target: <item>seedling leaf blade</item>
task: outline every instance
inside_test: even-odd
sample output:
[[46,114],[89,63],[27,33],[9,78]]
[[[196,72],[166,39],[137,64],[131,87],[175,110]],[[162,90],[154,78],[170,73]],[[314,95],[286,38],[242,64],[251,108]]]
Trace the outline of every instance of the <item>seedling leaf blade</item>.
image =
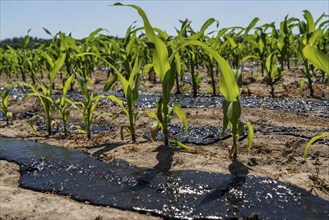
[[251,149],[254,136],[254,129],[251,123],[249,121],[247,124],[248,131],[247,138],[247,143],[248,151],[249,153]]
[[325,137],[329,137],[329,133],[320,133],[318,134],[311,139],[307,144],[304,151],[304,158],[306,158],[307,153],[311,145],[316,141],[320,139]]

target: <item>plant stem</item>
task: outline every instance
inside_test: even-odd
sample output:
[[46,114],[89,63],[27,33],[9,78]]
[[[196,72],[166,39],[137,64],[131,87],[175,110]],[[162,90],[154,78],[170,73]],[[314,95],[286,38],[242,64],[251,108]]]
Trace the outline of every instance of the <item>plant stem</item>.
[[197,95],[197,90],[196,81],[194,69],[194,61],[192,57],[191,57],[190,61],[191,73],[192,79],[193,93],[193,97],[196,97]]
[[213,68],[213,64],[210,60],[209,65],[209,69],[211,77],[212,87],[212,91],[214,97],[216,94],[216,89],[215,80]]
[[232,148],[233,152],[233,159],[236,159],[237,157],[237,136],[235,135],[233,135],[233,144]]

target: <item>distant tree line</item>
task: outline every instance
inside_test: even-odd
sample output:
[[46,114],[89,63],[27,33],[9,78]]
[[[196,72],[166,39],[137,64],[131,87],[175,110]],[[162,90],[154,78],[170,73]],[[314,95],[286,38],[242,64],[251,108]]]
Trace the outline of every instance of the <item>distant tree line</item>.
[[[9,46],[15,49],[21,48],[23,43],[24,37],[15,37],[13,38],[9,39],[5,39],[1,41],[0,42],[0,48],[7,49],[7,46]],[[36,47],[40,45],[41,44],[49,44],[51,41],[51,39],[43,39],[35,37],[31,37],[30,35],[29,43],[27,46],[27,48],[31,49]]]

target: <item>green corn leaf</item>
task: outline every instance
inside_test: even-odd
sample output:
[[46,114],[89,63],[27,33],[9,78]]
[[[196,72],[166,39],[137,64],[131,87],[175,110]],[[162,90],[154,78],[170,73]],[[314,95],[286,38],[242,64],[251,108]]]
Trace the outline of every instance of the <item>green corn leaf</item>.
[[158,28],[154,27],[153,26],[154,31],[158,33],[162,39],[166,40],[165,41],[169,39],[167,38],[171,37],[164,31]]
[[120,3],[116,3],[113,5],[118,6],[128,6],[134,8],[138,13],[141,17],[143,21],[147,38],[153,43],[155,44],[155,50],[153,54],[153,63],[154,69],[161,81],[164,81],[165,76],[169,69],[170,69],[170,65],[168,61],[168,51],[166,46],[164,42],[160,39],[157,36],[154,32],[154,30],[149,21],[145,13],[140,7],[133,5],[123,5]]
[[267,71],[270,72],[271,72],[272,66],[272,59],[273,53],[269,55],[266,59],[265,66]]
[[175,58],[175,64],[176,70],[176,74],[180,75],[182,70],[182,67],[181,58],[179,54],[180,53],[176,53]]
[[55,63],[54,66],[51,71],[50,76],[50,85],[52,85],[53,84],[57,74],[64,64],[66,56],[66,53],[60,53],[58,58]]
[[206,84],[206,88],[209,93],[213,93],[213,88],[211,86],[207,85]]
[[95,111],[96,107],[97,107],[98,103],[100,100],[102,96],[95,96],[94,98],[94,102],[90,110],[90,120],[92,116],[94,111]]
[[244,127],[245,127],[243,122],[239,121],[237,128],[239,129],[237,129],[238,131],[238,135],[239,137],[243,135],[244,133]]
[[99,28],[97,29],[91,33],[90,34],[86,39],[86,42],[88,42],[94,38],[98,33],[104,30],[103,28]]
[[154,121],[151,127],[151,136],[152,140],[155,140],[158,134],[159,128],[159,123],[158,121]]
[[138,73],[135,78],[135,82],[133,83],[135,83],[132,90],[132,99],[133,103],[132,104],[134,108],[134,104],[137,99],[138,99],[139,93],[139,87],[141,83],[141,74]]
[[230,104],[229,111],[232,111],[232,116],[230,121],[231,121],[233,125],[235,125],[239,123],[239,120],[241,116],[241,108],[240,103],[239,101],[235,101]]
[[154,112],[148,111],[150,110],[146,110],[144,111],[147,115],[147,116],[153,119],[158,120],[158,117],[156,113]]
[[322,32],[321,29],[318,29],[314,31],[311,37],[308,42],[309,45],[312,46],[316,44],[317,39],[321,36]]
[[176,70],[172,69],[166,73],[164,79],[163,77],[162,90],[163,90],[162,95],[163,100],[163,105],[167,105],[169,103],[170,99],[170,93],[174,85],[175,74],[174,71]]
[[156,113],[157,121],[158,119],[161,123],[163,120],[162,114],[163,112],[163,100],[161,96],[160,98],[157,102],[156,107],[157,112]]
[[106,92],[110,90],[115,83],[117,81],[118,77],[115,73],[113,76],[106,81],[104,87],[103,92]]
[[303,97],[304,95],[304,91],[305,81],[303,78],[300,82],[300,93]]
[[[324,14],[326,13],[321,14],[321,15],[315,22],[315,28],[319,23],[325,16],[327,17],[329,16]],[[329,22],[329,20],[324,21],[327,23]]]
[[325,137],[329,137],[329,133],[320,133],[318,134],[311,139],[307,144],[304,151],[304,158],[306,158],[307,153],[311,145],[316,141],[320,139]]
[[42,27],[45,32],[49,35],[53,37],[50,31],[47,29],[43,27]]
[[224,99],[223,102],[223,116],[224,114],[223,122],[223,126],[221,136],[223,137],[225,134],[225,130],[226,130],[228,126],[232,115],[232,111],[229,111],[229,107],[231,104],[232,103]]
[[237,45],[234,39],[231,37],[227,35],[225,35],[225,36],[230,44],[233,51],[235,48],[237,48]]
[[143,111],[139,111],[135,113],[134,116],[134,120],[136,123],[139,119],[140,115],[141,115],[145,112]]
[[183,110],[176,102],[173,107],[173,110],[174,112],[177,116],[183,123],[187,137],[188,135],[188,124],[184,110]]
[[28,121],[32,131],[36,134],[37,133],[36,130],[35,131],[33,124],[34,126],[34,121],[38,118],[46,119],[42,116],[40,115],[34,115],[33,117],[28,120],[30,121]]
[[134,107],[134,101],[133,99],[134,95],[132,91],[130,86],[128,86],[127,95],[126,97],[128,108],[127,108],[129,112],[132,112]]
[[61,101],[61,106],[64,106],[66,98],[66,95],[69,89],[74,76],[75,75],[71,75],[66,81],[64,87],[63,86],[63,91]]
[[91,77],[87,77],[87,81],[94,89],[95,87],[95,85],[92,78]]
[[171,137],[172,140],[175,144],[176,145],[179,147],[180,147],[188,151],[194,152],[197,150],[195,148],[191,147],[188,146],[172,138]]
[[304,10],[303,13],[304,11],[304,18],[306,19],[307,23],[307,27],[308,33],[310,33],[314,32],[315,26],[314,21],[312,15],[308,10]]
[[89,95],[88,91],[87,86],[83,78],[78,74],[75,75],[78,77],[76,77],[80,85],[80,87],[84,96],[86,100],[89,100]]
[[259,20],[259,18],[257,17],[253,19],[248,26],[245,31],[245,33],[244,37],[246,38],[249,32],[256,24]]
[[235,75],[234,73],[236,81],[239,88],[239,91],[243,90],[242,89],[242,74],[241,70],[237,69],[235,72]]
[[44,51],[40,51],[41,55],[46,59],[52,69],[54,67],[54,63],[52,58],[45,52]]
[[251,123],[249,122],[248,121],[247,126],[248,130],[247,141],[248,152],[250,152],[251,149],[254,136],[254,129]]
[[121,73],[117,73],[119,79],[123,88],[125,96],[126,98],[128,95],[128,87],[130,87],[129,83],[126,79]]
[[139,63],[138,56],[136,56],[135,62],[131,73],[129,79],[129,84],[131,88],[134,88],[134,83],[135,77],[138,72],[139,68]]
[[[123,77],[127,83],[128,85],[128,82],[122,75],[115,66],[114,66],[105,59],[103,58],[99,55],[94,53],[89,53],[89,52],[87,53],[80,53],[75,56],[80,57],[81,57],[89,55],[91,55],[95,56],[100,59],[112,68],[117,75],[119,76],[121,75],[122,77],[120,79]],[[104,91],[108,91],[110,89],[117,79],[118,78],[111,78],[106,82],[106,83],[104,87]],[[116,75],[115,77],[117,77]]]
[[28,45],[30,38],[27,34],[24,38],[22,45],[22,48],[26,48],[27,44]]
[[271,71],[270,76],[273,82],[275,82],[275,76],[276,78],[278,71],[277,73],[278,69],[276,65],[273,65]]
[[329,59],[323,52],[316,48],[309,45],[306,45],[303,50],[303,52],[306,58],[310,60],[313,64],[316,67],[322,70],[327,73],[327,74],[329,78]]
[[216,21],[215,20],[214,18],[209,18],[202,26],[199,32],[191,36],[190,39],[196,40],[200,38],[200,37],[204,35],[205,30],[212,24]]
[[188,39],[183,42],[173,53],[169,59],[170,63],[171,62],[177,52],[183,48],[188,45],[193,45],[200,46],[216,60],[221,70],[220,79],[220,90],[223,96],[229,101],[235,101],[239,95],[239,89],[232,70],[229,64],[215,51],[203,43],[199,41],[195,40],[190,40]]
[[3,97],[2,98],[2,102],[4,107],[7,108],[8,108],[9,104],[9,96],[10,98],[9,94],[9,90],[6,90]]
[[201,76],[200,71],[197,71],[196,76],[195,74],[196,88],[199,89],[200,88],[200,84],[201,84],[200,80]]
[[142,72],[145,73],[149,73],[153,67],[153,65],[151,64],[146,64],[143,68]]

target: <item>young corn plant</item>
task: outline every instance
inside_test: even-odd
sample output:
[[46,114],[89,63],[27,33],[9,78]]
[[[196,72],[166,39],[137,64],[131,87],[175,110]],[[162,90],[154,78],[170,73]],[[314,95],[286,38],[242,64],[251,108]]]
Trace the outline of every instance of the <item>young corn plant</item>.
[[[134,65],[132,71],[129,75],[129,79],[127,80],[120,72],[115,69],[116,74],[120,81],[123,88],[125,98],[126,98],[127,105],[125,106],[124,102],[116,97],[117,96],[111,95],[110,95],[106,97],[110,99],[117,103],[122,109],[128,118],[129,122],[129,126],[125,126],[121,128],[121,138],[123,141],[123,129],[126,128],[129,132],[131,135],[132,142],[136,142],[136,134],[135,130],[136,126],[136,123],[143,112],[144,111],[139,111],[135,112],[135,102],[138,98],[138,90],[140,83],[140,79],[141,75],[137,72],[139,71],[138,65],[139,67],[138,57],[136,57]],[[106,83],[104,87],[108,89],[103,90],[106,91],[110,88],[113,83],[113,79],[109,79]]]
[[[250,151],[252,144],[254,134],[254,130],[252,125],[249,121],[246,125],[240,120],[241,114],[241,105],[239,100],[239,96],[238,96],[235,101],[229,101],[226,99],[223,100],[223,115],[224,113],[223,125],[222,136],[224,136],[226,128],[229,127],[233,140],[232,146],[229,147],[229,156],[234,159],[238,158],[237,157],[237,151],[238,141],[241,136],[245,133],[245,125],[247,128],[247,144],[248,152]],[[235,73],[235,77],[237,84],[239,88],[239,94],[241,93],[242,87],[242,77],[241,72],[236,71],[238,72]]]
[[[317,25],[325,15],[320,16],[315,23],[313,17],[309,11],[304,10],[304,17],[307,22],[300,21],[299,25],[300,33],[302,36],[302,38],[298,39],[298,46],[299,52],[304,63],[304,68],[300,69],[305,76],[305,79],[302,80],[300,86],[301,91],[303,91],[304,84],[306,83],[310,90],[310,94],[313,98],[314,94],[313,81],[315,76],[316,70],[314,67],[317,63],[318,64],[320,59],[316,59],[309,60],[309,55],[304,54],[307,52],[319,50],[317,47],[318,41],[322,33],[321,28],[316,28]],[[324,25],[329,21],[324,21],[320,26]],[[317,67],[323,70],[326,67],[321,67]],[[324,65],[328,67],[328,63]],[[316,56],[317,53],[313,55]]]
[[[231,134],[233,138],[233,144],[231,148],[230,156],[234,159],[238,158],[237,157],[237,149],[239,137],[242,135],[245,127],[244,123],[240,120],[241,114],[241,107],[239,99],[242,89],[242,77],[241,72],[238,71],[234,74],[232,69],[228,63],[215,51],[203,43],[199,41],[191,39],[186,39],[176,50],[176,51],[180,50],[180,47],[184,47],[186,45],[192,45],[199,46],[215,59],[221,71],[220,76],[220,93],[224,96],[223,107],[224,118],[223,123],[223,133],[229,125]],[[254,131],[251,123],[247,123],[246,126],[248,130],[247,137],[247,142],[248,151],[250,151],[252,144]],[[174,53],[169,59],[169,61],[173,59]]]
[[[24,96],[24,99],[28,98],[33,96],[38,98],[42,105],[45,112],[45,116],[41,115],[37,115],[31,119],[31,123],[36,117],[45,119],[47,126],[48,133],[49,137],[52,133],[52,129],[51,131],[53,117],[52,114],[55,106],[54,105],[54,101],[52,95],[52,86],[58,73],[63,66],[64,65],[65,57],[66,56],[64,53],[60,53],[57,60],[53,63],[51,61],[52,67],[49,77],[50,75],[49,85],[45,85],[39,80],[37,76],[36,77],[37,83],[41,89],[41,91],[40,92],[36,86],[32,84],[28,84],[33,93],[29,93]],[[33,128],[32,123],[31,126]]]
[[[125,77],[118,69],[104,58],[97,54],[91,53],[83,53],[76,55],[79,57],[89,55],[93,55],[101,60],[113,70],[114,75],[107,80],[104,86],[103,92],[109,91],[117,80],[118,78],[124,90],[124,95],[126,99],[127,106],[125,106],[124,102],[117,97],[113,95],[106,96],[106,98],[110,99],[118,104],[122,109],[128,118],[129,126],[125,126],[121,127],[121,138],[123,141],[123,129],[127,129],[131,135],[132,142],[136,142],[136,123],[143,111],[135,111],[135,102],[138,98],[138,87],[139,89],[141,75],[138,73],[139,69],[139,59],[137,55],[134,65],[132,69],[132,72],[128,74],[129,76],[128,81]],[[85,87],[83,82],[81,80],[80,85]],[[82,91],[87,89],[82,87]]]
[[12,88],[12,86],[10,85],[4,85],[5,90],[2,92],[0,91],[1,104],[0,109],[3,113],[6,118],[6,125],[8,126],[11,121],[11,124],[13,119],[13,115],[12,113],[9,109],[10,101],[10,95],[9,93]]
[[[275,97],[274,90],[275,85],[280,81],[285,74],[285,73],[281,68],[276,65],[277,57],[274,52],[266,58],[265,68],[267,73],[268,79],[268,85],[269,85],[271,90],[270,91],[272,97]],[[284,86],[283,83],[282,85]]]
[[73,104],[74,105],[72,101],[66,97],[66,96],[71,84],[74,77],[74,75],[71,75],[66,81],[62,90],[62,94],[60,98],[54,101],[54,105],[59,114],[60,114],[62,121],[64,136],[66,137],[68,133],[67,126],[68,118],[70,114],[71,110],[70,108]]
[[[320,50],[312,45],[309,44],[304,47],[303,52],[306,58],[312,62],[316,68],[318,68],[322,70],[327,74],[327,78],[329,79],[329,58]],[[304,157],[306,158],[307,153],[312,144],[318,140],[325,137],[329,137],[329,133],[320,133],[316,135],[307,143],[307,144],[304,151]]]
[[290,69],[290,58],[292,58],[293,52],[293,45],[291,45],[293,41],[293,36],[292,32],[293,28],[298,24],[294,22],[299,20],[295,18],[289,18],[288,20],[288,14],[280,24],[279,35],[278,34],[277,45],[277,49],[279,53],[279,54],[278,58],[281,65],[281,69],[284,70],[284,65],[286,62],[287,68],[288,69]]
[[94,93],[89,94],[85,80],[81,75],[76,74],[76,78],[80,86],[80,88],[84,98],[84,102],[80,102],[76,103],[82,107],[83,111],[82,110],[83,121],[85,125],[85,129],[87,133],[87,138],[91,140],[91,132],[94,121],[98,118],[96,117],[95,117],[94,113],[99,102],[103,95],[94,95]]
[[148,115],[156,120],[152,127],[154,132],[158,132],[159,127],[161,129],[164,135],[164,144],[168,146],[170,138],[175,144],[188,150],[194,151],[194,149],[184,145],[185,144],[180,143],[170,136],[168,129],[169,124],[174,112],[182,120],[187,132],[187,122],[186,117],[184,112],[181,108],[176,105],[172,108],[170,105],[170,93],[173,87],[175,79],[175,69],[173,68],[174,62],[169,62],[168,55],[168,50],[165,43],[156,35],[154,30],[149,21],[144,11],[140,7],[133,5],[122,5],[121,3],[117,3],[114,5],[123,6],[128,6],[134,8],[139,14],[143,19],[146,35],[149,41],[154,44],[153,60],[152,64],[155,72],[160,79],[162,87],[162,94],[157,106],[157,114],[152,112],[146,111]]

